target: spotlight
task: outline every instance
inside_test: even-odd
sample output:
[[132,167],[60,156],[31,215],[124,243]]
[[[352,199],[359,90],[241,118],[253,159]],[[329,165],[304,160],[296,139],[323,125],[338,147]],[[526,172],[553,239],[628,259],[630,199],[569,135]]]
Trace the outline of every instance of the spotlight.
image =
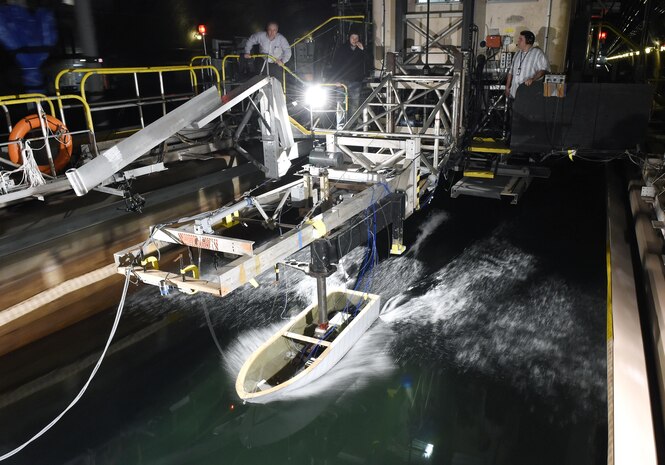
[[326,103],[328,98],[326,90],[322,87],[317,85],[312,85],[306,89],[305,94],[305,101],[307,105],[311,108],[319,108],[323,107]]
[[434,447],[432,444],[428,443],[425,448],[423,455],[424,458],[430,458],[432,454]]

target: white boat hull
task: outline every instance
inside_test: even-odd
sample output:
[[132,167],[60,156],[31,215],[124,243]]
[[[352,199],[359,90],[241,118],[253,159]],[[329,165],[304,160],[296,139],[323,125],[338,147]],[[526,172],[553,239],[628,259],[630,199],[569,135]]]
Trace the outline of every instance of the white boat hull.
[[[327,373],[351,348],[378,318],[380,309],[380,296],[362,293],[345,289],[330,292],[327,297],[329,313],[335,310],[339,311],[337,321],[345,321],[339,310],[350,305],[359,306],[359,311],[355,316],[334,338],[333,342],[324,341],[317,345],[318,339],[303,334],[318,320],[318,303],[312,304],[283,327],[253,353],[240,370],[236,383],[236,389],[240,398],[248,402],[263,403],[283,398],[286,394],[301,388]],[[296,369],[294,358],[318,345],[318,355],[307,360],[306,366]],[[294,370],[293,376],[282,375],[292,369]],[[296,360],[305,360],[301,356]]]

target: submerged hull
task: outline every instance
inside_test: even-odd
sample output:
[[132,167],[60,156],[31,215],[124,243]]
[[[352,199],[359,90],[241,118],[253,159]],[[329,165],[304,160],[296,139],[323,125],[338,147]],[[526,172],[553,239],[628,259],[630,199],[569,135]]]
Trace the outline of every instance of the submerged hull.
[[275,400],[310,383],[326,373],[342,358],[374,322],[378,318],[380,307],[380,296],[348,290],[340,290],[329,293],[327,298],[330,320],[329,336],[322,340],[313,337],[312,333],[318,319],[318,304],[312,304],[278,331],[251,355],[241,369],[236,382],[236,389],[240,398],[248,402],[263,403]]

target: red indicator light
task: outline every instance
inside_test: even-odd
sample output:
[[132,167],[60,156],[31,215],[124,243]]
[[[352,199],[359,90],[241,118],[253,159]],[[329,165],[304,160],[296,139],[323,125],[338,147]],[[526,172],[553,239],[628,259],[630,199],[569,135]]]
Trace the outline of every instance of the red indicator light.
[[607,32],[603,31],[602,30],[599,34],[599,40],[603,41],[605,40],[607,36]]
[[202,35],[205,35],[206,33],[206,26],[202,24],[198,25],[198,33]]

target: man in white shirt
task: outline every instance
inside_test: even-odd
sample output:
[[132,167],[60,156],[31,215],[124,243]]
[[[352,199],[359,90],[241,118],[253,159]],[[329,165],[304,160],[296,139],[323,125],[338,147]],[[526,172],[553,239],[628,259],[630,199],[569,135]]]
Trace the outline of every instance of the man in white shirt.
[[292,54],[290,46],[286,38],[282,35],[278,33],[278,24],[275,22],[269,22],[266,27],[266,32],[257,32],[250,36],[245,45],[245,53],[244,58],[248,59],[251,58],[251,50],[254,45],[259,45],[259,53],[270,56],[266,59],[265,70],[268,74],[279,78],[282,74],[281,69],[275,68],[272,73],[269,67],[269,63],[275,63],[281,66],[290,60]]
[[506,96],[514,99],[518,88],[522,84],[529,86],[535,81],[541,79],[550,69],[549,63],[544,53],[540,48],[533,45],[535,41],[535,35],[530,31],[526,30],[521,32],[517,42],[518,52],[514,55],[511,67],[508,73],[505,92]]

